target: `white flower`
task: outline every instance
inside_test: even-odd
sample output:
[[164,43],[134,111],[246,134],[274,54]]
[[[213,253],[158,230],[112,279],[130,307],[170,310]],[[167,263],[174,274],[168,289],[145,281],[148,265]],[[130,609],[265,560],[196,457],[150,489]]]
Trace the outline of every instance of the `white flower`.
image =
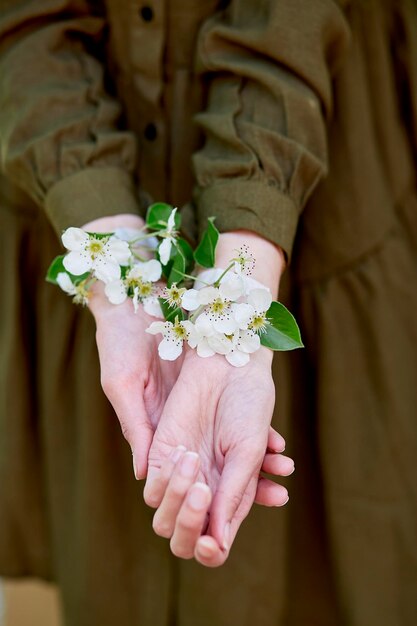
[[72,282],[71,277],[65,272],[60,272],[57,276],[56,280],[61,289],[69,295],[73,296],[73,302],[77,304],[87,305],[89,296],[88,292],[85,287],[85,281],[82,281],[80,284],[76,285]]
[[159,236],[163,237],[163,240],[159,247],[159,254],[161,262],[165,266],[168,262],[170,257],[171,249],[172,244],[175,244],[175,240],[177,233],[175,229],[175,215],[177,210],[178,209],[174,208],[169,216],[166,229],[158,233]]
[[259,337],[254,331],[246,330],[238,330],[232,335],[224,335],[216,334],[208,338],[209,345],[216,353],[223,354],[228,362],[235,367],[240,367],[246,365],[250,359],[250,354],[259,349],[260,345],[260,341]]
[[231,260],[235,262],[234,269],[237,274],[241,274],[242,273],[249,276],[253,272],[255,265],[255,258],[251,252],[249,251],[249,247],[244,243],[237,251],[237,257]]
[[209,337],[216,333],[215,332],[209,320],[199,315],[192,329],[190,329],[188,340],[189,347],[196,349],[198,356],[205,358],[213,355],[217,352],[209,344]]
[[218,287],[210,286],[199,289],[191,289],[186,291],[182,297],[182,304],[183,308],[189,311],[195,311],[201,307],[205,307],[199,317],[204,317],[210,321],[215,331],[221,333],[230,334],[234,332],[238,326],[233,316],[232,303],[240,298],[244,291],[243,283],[240,277],[232,273],[228,278],[227,274]]
[[245,330],[249,329],[255,332],[265,332],[266,328],[269,323],[266,315],[272,301],[272,297],[269,289],[264,287],[252,289],[247,296],[247,302],[233,305],[233,311],[234,317],[240,329]]
[[177,317],[174,323],[168,321],[162,322],[153,322],[145,331],[151,334],[155,334],[162,333],[163,338],[158,347],[159,356],[163,359],[172,361],[178,358],[182,352],[183,348],[183,342],[187,340],[193,332],[194,326],[189,320],[181,321]]
[[62,234],[62,242],[69,252],[63,259],[63,264],[66,270],[72,274],[79,275],[92,271],[97,278],[105,282],[120,278],[120,265],[127,265],[131,255],[128,243],[120,240],[112,235],[107,237],[99,238],[92,235],[79,228],[71,227]]
[[162,272],[161,264],[154,259],[149,261],[136,263],[127,273],[124,278],[108,282],[105,287],[105,293],[109,300],[113,304],[122,304],[126,299],[131,288],[133,295],[133,303],[135,311],[137,313],[139,301],[143,303],[146,312],[155,316],[161,316],[162,314],[158,300],[155,294],[155,289],[153,284],[160,279]]
[[182,307],[182,296],[185,294],[186,290],[185,288],[179,288],[175,282],[170,287],[166,287],[162,293],[162,297],[166,300],[170,307]]

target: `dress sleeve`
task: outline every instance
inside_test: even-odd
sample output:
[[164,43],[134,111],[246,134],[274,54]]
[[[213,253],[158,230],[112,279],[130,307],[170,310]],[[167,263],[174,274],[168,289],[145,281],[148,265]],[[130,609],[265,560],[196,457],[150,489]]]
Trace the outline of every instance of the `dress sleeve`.
[[141,213],[132,175],[135,162],[136,148],[134,135],[119,128],[120,104],[104,89],[103,46],[106,23],[102,13],[96,9],[92,14],[89,0],[3,0],[0,16],[0,131],[1,167],[4,174],[46,210],[57,232],[71,225],[80,225],[99,217],[121,213]]
[[226,8],[205,22],[199,32],[195,69],[209,80],[207,108],[195,118],[205,137],[203,148],[192,156],[196,182],[194,197],[199,224],[203,227],[208,216],[217,215],[216,225],[223,231],[241,229],[252,230],[281,246],[289,259],[300,214],[308,198],[327,169],[326,124],[332,109],[332,78],[342,58],[349,39],[349,31],[344,13],[334,0],[232,0]]

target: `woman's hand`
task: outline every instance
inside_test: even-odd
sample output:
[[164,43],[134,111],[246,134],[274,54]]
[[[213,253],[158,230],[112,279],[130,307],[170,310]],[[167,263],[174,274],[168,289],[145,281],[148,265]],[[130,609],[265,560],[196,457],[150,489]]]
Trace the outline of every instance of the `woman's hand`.
[[234,368],[220,356],[202,359],[189,349],[186,353],[180,374],[167,400],[150,449],[148,475],[144,495],[147,504],[157,509],[154,518],[154,528],[157,534],[171,539],[171,550],[178,556],[185,558],[195,557],[202,563],[209,566],[220,566],[226,559],[234,537],[256,498],[259,503],[275,506],[284,505],[289,496],[285,488],[266,478],[259,478],[261,468],[270,473],[287,475],[295,469],[292,460],[281,455],[267,453],[267,446],[282,449],[283,443],[270,427],[275,398],[275,390],[271,375],[271,352],[262,347],[244,368]]
[[[104,293],[104,285],[98,281],[92,286],[89,307],[94,316],[96,324],[96,338],[99,356],[102,386],[118,417],[123,435],[131,446],[136,479],[145,478],[147,471],[148,453],[154,432],[166,400],[176,380],[181,367],[181,359],[171,362],[161,360],[158,355],[156,338],[144,331],[155,319],[145,313],[141,305],[135,314],[131,300],[127,299],[123,304],[115,305],[110,303]],[[110,232],[119,227],[140,228],[145,224],[141,218],[130,215],[121,215],[113,217],[100,219],[86,224],[83,228],[92,232]]]
[[[290,458],[267,453],[267,447],[280,450],[279,435],[270,429],[270,425],[275,399],[275,390],[271,374],[272,352],[262,347],[243,368],[235,368],[218,355],[203,360],[193,351],[187,349],[178,379],[169,395],[150,449],[148,476],[144,494],[146,502],[157,509],[154,518],[154,528],[157,534],[171,538],[171,550],[178,556],[189,559],[193,556],[206,566],[218,566],[224,562],[239,527],[255,500],[263,504],[281,506],[289,499],[286,489],[269,480],[258,477],[261,470],[284,476],[293,472],[294,464]],[[218,249],[217,266],[225,266],[234,255],[233,251],[249,239],[252,251],[264,270],[264,276],[255,273],[254,277],[267,284],[275,296],[283,263],[282,253],[270,243],[262,240],[252,233],[222,235]]]

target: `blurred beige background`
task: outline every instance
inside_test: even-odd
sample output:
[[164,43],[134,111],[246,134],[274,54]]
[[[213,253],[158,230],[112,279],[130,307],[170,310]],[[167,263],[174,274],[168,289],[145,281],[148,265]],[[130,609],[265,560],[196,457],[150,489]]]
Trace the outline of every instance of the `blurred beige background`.
[[62,626],[60,615],[59,596],[56,587],[52,585],[32,579],[28,579],[16,580],[0,578],[0,626]]

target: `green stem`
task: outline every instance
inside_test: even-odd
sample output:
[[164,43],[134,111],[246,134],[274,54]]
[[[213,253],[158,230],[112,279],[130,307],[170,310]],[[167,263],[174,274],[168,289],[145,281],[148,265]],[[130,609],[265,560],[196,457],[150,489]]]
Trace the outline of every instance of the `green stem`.
[[211,284],[201,280],[198,276],[192,276],[177,269],[175,270],[179,275],[180,273],[183,277],[188,278],[194,281],[196,281],[198,280],[207,286],[211,286]]
[[146,258],[138,254],[132,250],[131,251],[132,255],[139,260],[143,262],[147,261],[146,260]]
[[189,320],[193,323],[196,319],[204,309],[205,307],[205,305],[201,305],[190,315]]
[[[143,240],[148,239],[154,236],[154,235],[149,233],[145,233],[145,234],[139,236],[132,240],[128,242],[129,244],[129,246],[139,241]],[[138,230],[143,231],[145,227],[142,228]]]
[[234,267],[234,262],[232,262],[224,271],[220,276],[215,282],[213,285],[214,287],[218,288],[222,279],[227,273],[229,271]]

